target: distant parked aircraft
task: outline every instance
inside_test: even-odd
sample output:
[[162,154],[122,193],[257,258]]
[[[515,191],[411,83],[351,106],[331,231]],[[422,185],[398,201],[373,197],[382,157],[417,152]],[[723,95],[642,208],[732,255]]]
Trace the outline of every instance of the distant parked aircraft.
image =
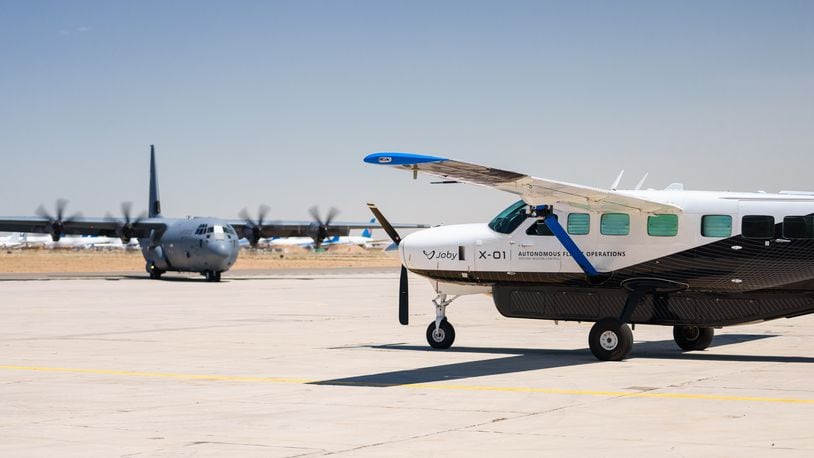
[[[59,242],[63,235],[74,234],[117,237],[125,244],[138,237],[150,278],[157,279],[166,271],[198,272],[206,276],[208,281],[220,281],[221,273],[232,267],[238,256],[240,238],[244,237],[252,244],[265,237],[280,236],[309,236],[318,242],[335,235],[347,235],[350,230],[378,227],[369,223],[341,223],[332,221],[337,212],[333,208],[323,220],[315,207],[310,210],[315,220],[310,222],[284,221],[264,222],[268,207],[262,207],[257,221],[252,220],[244,209],[241,220],[228,220],[217,218],[163,218],[159,197],[154,146],[150,146],[150,174],[148,214],[132,218],[129,204],[122,205],[122,218],[65,216],[66,201],[58,199],[54,216],[41,207],[37,212],[39,217],[0,217],[0,231],[44,233],[49,234],[53,242]],[[427,227],[420,225],[399,225],[403,227]]]

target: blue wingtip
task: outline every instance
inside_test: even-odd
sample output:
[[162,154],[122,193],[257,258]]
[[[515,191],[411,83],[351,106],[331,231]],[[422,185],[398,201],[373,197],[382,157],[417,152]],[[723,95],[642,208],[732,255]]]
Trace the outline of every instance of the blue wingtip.
[[364,158],[364,162],[373,164],[388,165],[410,165],[424,163],[445,161],[449,159],[440,157],[398,152],[379,152],[371,154]]

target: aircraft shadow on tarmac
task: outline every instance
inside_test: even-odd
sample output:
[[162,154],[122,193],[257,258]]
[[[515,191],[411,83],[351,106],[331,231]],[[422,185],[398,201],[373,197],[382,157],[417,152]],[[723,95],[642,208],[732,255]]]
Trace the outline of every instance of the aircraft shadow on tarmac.
[[[506,348],[454,347],[444,352],[460,353],[495,354],[504,354],[512,356],[405,370],[381,373],[315,382],[311,384],[324,385],[375,387],[385,387],[455,380],[494,375],[506,374],[587,364],[600,364],[587,348],[570,350],[545,350]],[[727,355],[704,352],[680,352],[672,340],[635,343],[631,359],[675,359],[709,361],[814,363],[814,358],[809,357],[757,355]],[[774,335],[728,334],[716,336],[710,348],[777,337]],[[426,346],[391,344],[387,345],[356,347],[383,350],[433,352]]]

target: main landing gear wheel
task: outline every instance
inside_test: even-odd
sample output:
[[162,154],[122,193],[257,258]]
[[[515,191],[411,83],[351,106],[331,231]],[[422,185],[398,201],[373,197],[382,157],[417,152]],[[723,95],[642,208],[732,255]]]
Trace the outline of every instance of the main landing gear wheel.
[[454,341],[455,337],[455,331],[453,326],[445,319],[443,319],[437,329],[435,321],[431,322],[428,327],[426,334],[427,340],[431,347],[437,349],[446,349],[450,348]]
[[695,326],[674,326],[673,331],[674,340],[679,347],[685,351],[704,350],[711,344],[714,336],[714,329],[710,328]]
[[221,279],[221,274],[220,272],[212,271],[206,271],[205,273],[206,281],[209,282],[219,282]]
[[603,361],[620,361],[626,358],[629,354],[632,348],[633,340],[633,336],[629,326],[617,318],[605,318],[595,323],[591,329],[589,336],[589,347],[596,358]]

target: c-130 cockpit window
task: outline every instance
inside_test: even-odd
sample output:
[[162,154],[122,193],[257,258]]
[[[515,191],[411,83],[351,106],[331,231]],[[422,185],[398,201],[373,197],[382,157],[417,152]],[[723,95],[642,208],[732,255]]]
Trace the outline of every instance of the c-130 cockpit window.
[[528,206],[522,199],[507,208],[497,215],[488,225],[493,230],[498,233],[509,234],[513,232],[528,216],[527,210]]

